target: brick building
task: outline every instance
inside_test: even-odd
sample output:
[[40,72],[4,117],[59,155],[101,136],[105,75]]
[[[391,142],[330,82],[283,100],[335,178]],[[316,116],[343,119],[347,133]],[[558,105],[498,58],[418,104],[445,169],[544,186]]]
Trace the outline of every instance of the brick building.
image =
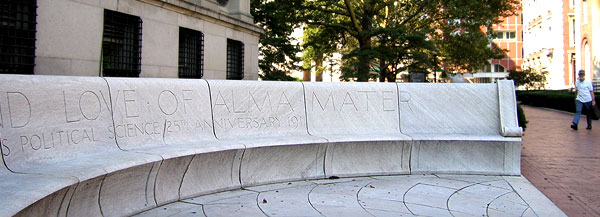
[[494,38],[491,45],[499,48],[507,50],[504,54],[504,59],[491,59],[488,64],[483,66],[479,72],[473,74],[472,80],[477,83],[487,83],[492,82],[495,80],[506,78],[509,70],[521,70],[521,65],[523,61],[523,55],[522,51],[523,43],[522,28],[523,30],[521,10],[514,15],[509,17],[505,17],[501,23],[492,25],[492,29],[494,30]]
[[522,66],[538,72],[548,72],[546,89],[563,89],[572,88],[577,77],[577,71],[582,69],[586,71],[587,79],[591,80],[596,86],[600,86],[600,49],[598,41],[600,41],[600,0],[523,0],[522,4],[524,16],[524,52],[525,60]]

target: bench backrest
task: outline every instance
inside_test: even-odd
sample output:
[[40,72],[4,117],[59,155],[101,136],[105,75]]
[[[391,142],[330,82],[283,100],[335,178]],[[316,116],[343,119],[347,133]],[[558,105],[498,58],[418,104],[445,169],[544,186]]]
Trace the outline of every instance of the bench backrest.
[[106,78],[110,89],[114,115],[114,128],[110,131],[115,133],[119,147],[126,150],[145,148],[160,145],[195,144],[216,140],[213,133],[209,91],[205,80],[195,80],[183,79],[177,80],[167,79]]
[[396,135],[400,134],[397,91],[396,84],[390,83],[304,83],[308,123],[308,129],[311,134],[319,136],[336,135],[368,135],[373,134],[380,135],[385,134]]
[[81,154],[99,152],[117,148],[114,137],[111,131],[112,121],[109,91],[104,79],[96,77],[72,77],[1,75],[0,80],[0,133],[2,134],[3,158],[7,166],[14,171],[19,171],[24,167],[28,167],[28,162],[43,162],[76,157]]
[[303,136],[308,136],[306,125],[306,115],[302,83],[298,82],[251,81],[239,81],[207,80],[210,86],[215,132],[218,139],[233,140],[270,137]]
[[513,81],[501,81],[497,84],[425,84],[361,83],[321,83],[197,80],[149,79],[2,75],[0,79],[0,129],[2,136],[2,154],[8,168],[19,170],[30,162],[45,162],[57,159],[74,158],[82,154],[99,152],[119,147],[125,150],[137,149],[159,145],[189,144],[216,141],[216,139],[231,140],[258,138],[281,138],[313,135],[327,138],[332,135],[346,136],[351,140],[353,136],[386,135],[442,135],[459,134],[470,135],[521,136],[522,132],[517,122]]
[[400,107],[400,120],[402,132],[409,134],[462,134],[485,135],[499,135],[500,130],[498,113],[499,111],[497,86],[494,84],[441,84],[419,83],[410,83],[406,84],[398,84]]
[[499,98],[498,96],[500,112],[500,117],[501,135],[505,136],[516,137],[521,137],[523,134],[523,129],[519,126],[518,119],[515,88],[514,84],[512,80],[502,80],[497,82]]

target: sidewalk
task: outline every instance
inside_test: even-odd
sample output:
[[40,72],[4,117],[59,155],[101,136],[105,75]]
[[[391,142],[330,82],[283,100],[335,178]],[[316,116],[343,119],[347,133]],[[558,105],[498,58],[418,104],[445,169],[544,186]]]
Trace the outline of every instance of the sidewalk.
[[402,175],[398,176],[378,176],[289,182],[251,187],[240,190],[229,191],[187,199],[158,207],[139,214],[138,217],[170,216],[201,216],[218,217],[241,216],[308,216],[358,217],[375,216],[379,217],[402,216],[469,217],[493,216],[512,217],[559,217],[566,216],[556,206],[524,178],[520,176],[443,175]]
[[585,115],[581,118],[578,132],[569,128],[574,114],[527,106],[523,106],[527,118],[529,122],[523,138],[522,159],[521,165],[522,173],[528,180],[548,197],[569,216],[600,216],[600,121],[593,121],[593,131],[584,130],[586,126]]

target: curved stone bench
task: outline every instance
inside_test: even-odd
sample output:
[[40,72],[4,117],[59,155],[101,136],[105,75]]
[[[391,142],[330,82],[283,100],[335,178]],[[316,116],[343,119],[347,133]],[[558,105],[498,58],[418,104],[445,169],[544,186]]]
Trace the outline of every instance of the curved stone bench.
[[520,175],[520,156],[522,131],[517,122],[515,90],[512,81],[498,81],[498,84],[398,84],[400,108],[400,123],[402,132],[413,138],[413,143],[411,157],[411,173],[438,173],[516,175]]
[[0,167],[0,202],[7,205],[0,209],[0,216],[22,215],[65,216],[118,216],[134,214],[169,202],[215,192],[275,182],[324,178],[334,176],[356,176],[425,173],[445,173],[519,175],[521,131],[516,122],[514,88],[509,81],[480,85],[452,84],[322,83],[110,78],[2,75],[0,81],[0,127],[3,163]]

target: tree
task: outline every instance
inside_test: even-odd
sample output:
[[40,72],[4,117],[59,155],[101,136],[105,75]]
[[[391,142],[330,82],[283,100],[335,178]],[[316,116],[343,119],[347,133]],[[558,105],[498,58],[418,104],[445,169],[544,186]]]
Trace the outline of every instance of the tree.
[[292,44],[293,39],[291,35],[295,28],[298,28],[301,24],[296,14],[297,8],[302,4],[303,0],[286,0],[285,4],[281,4],[277,1],[263,0],[251,0],[251,13],[254,18],[254,22],[266,32],[259,37],[259,54],[262,58],[259,61],[260,78],[264,80],[297,80],[289,75],[290,71],[301,69],[296,63],[300,61],[300,57],[296,57],[296,53],[300,52],[300,46]]
[[[303,52],[303,58],[302,56],[304,62],[303,67],[306,70],[315,69],[316,75],[316,81],[322,81],[322,76],[324,71],[323,62],[325,58],[330,56],[339,49],[335,44],[329,43],[332,41],[336,41],[340,38],[333,38],[340,34],[332,34],[333,29],[326,27],[322,27],[308,24],[304,27],[303,44],[302,42]],[[315,63],[314,67],[312,64],[313,60]]]
[[500,22],[500,18],[511,15],[518,6],[518,0],[338,0],[292,0],[286,1],[252,0],[252,11],[258,25],[265,29],[265,34],[261,38],[260,54],[264,57],[259,63],[262,73],[274,73],[277,69],[285,71],[299,69],[292,63],[300,60],[294,55],[298,48],[290,44],[290,35],[294,28],[304,25],[306,30],[315,30],[315,34],[305,35],[304,40],[309,42],[304,44],[305,67],[313,67],[308,60],[318,62],[332,52],[343,53],[342,77],[347,80],[366,81],[378,76],[380,81],[395,81],[397,73],[409,69],[423,69],[438,68],[439,62],[449,70],[458,71],[472,71],[492,58],[498,58],[502,51],[493,46],[489,46],[491,42],[491,25]]
[[[374,0],[357,1],[351,0],[338,1],[334,0],[323,0],[319,1],[305,1],[301,9],[303,16],[302,20],[309,25],[318,26],[332,30],[330,34],[338,34],[328,38],[333,39],[345,39],[348,35],[358,42],[358,49],[362,51],[354,54],[357,56],[356,61],[349,61],[357,67],[356,74],[357,81],[367,81],[369,78],[370,64],[372,57],[369,52],[372,41],[372,36],[371,31],[375,25],[374,21],[376,17],[381,15],[382,8],[387,1]],[[332,44],[340,41],[331,40],[327,44]]]
[[546,72],[538,73],[529,69],[525,69],[527,70],[519,71],[513,70],[509,70],[509,74],[507,78],[514,81],[515,87],[519,87],[523,86],[526,90],[535,89],[543,89],[546,83]]
[[[518,4],[517,0],[407,0],[403,1],[381,0],[322,0],[320,1],[305,1],[301,10],[304,15],[299,19],[308,24],[331,29],[330,34],[339,34],[328,38],[337,39],[326,42],[330,44],[340,43],[340,38],[345,39],[349,37],[357,42],[358,46],[350,52],[345,54],[344,58],[346,63],[344,72],[355,73],[344,77],[354,77],[359,81],[365,81],[371,78],[372,65],[378,65],[380,80],[395,81],[395,75],[400,71],[410,68],[437,68],[434,63],[442,62],[450,69],[467,71],[477,68],[491,58],[497,58],[501,53],[499,49],[489,46],[491,37],[481,29],[487,30],[492,24],[500,22],[500,17],[507,16],[513,13]],[[434,61],[434,55],[440,58]]]

